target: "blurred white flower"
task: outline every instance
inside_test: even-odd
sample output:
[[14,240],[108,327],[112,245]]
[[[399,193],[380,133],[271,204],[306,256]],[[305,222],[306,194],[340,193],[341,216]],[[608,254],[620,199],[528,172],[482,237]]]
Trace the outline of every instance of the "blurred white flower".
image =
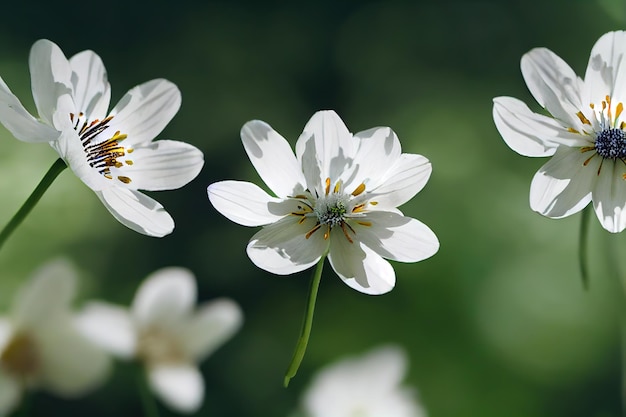
[[264,182],[278,198],[270,195],[254,184],[240,181],[221,181],[208,186],[208,197],[217,210],[232,221],[247,226],[266,226],[253,236],[247,247],[248,256],[260,268],[281,275],[294,273],[310,267],[327,254],[334,271],[351,287],[366,294],[381,294],[390,291],[395,285],[394,269],[384,258],[404,262],[416,262],[431,256],[438,251],[439,244],[436,236],[426,225],[401,213],[396,207],[408,201],[425,186],[431,172],[431,164],[424,156],[401,153],[400,141],[389,127],[375,128],[352,135],[334,111],[322,111],[314,114],[296,143],[295,157],[287,141],[267,124],[257,120],[246,123],[240,132],[244,147],[252,163]]
[[603,227],[611,233],[622,232],[626,227],[626,116],[623,112],[626,99],[626,31],[605,33],[596,43],[592,49],[584,80],[578,77],[562,59],[546,48],[533,49],[521,58],[521,71],[527,85],[537,102],[549,112],[551,116],[534,113],[520,100],[510,97],[498,97],[494,99],[493,115],[496,126],[506,143],[515,151],[524,156],[537,157],[553,156],[533,177],[530,192],[530,205],[532,209],[550,218],[562,218],[578,212],[592,202],[597,216]]
[[62,397],[70,398],[80,396],[95,388],[107,378],[110,367],[110,358],[101,350],[83,336],[75,325],[70,308],[70,304],[75,294],[76,277],[73,268],[65,261],[57,260],[44,265],[21,289],[16,298],[8,316],[0,318],[0,415],[6,415],[19,404],[22,393],[25,389],[41,388]]
[[194,275],[184,268],[171,267],[159,270],[147,277],[137,291],[130,310],[103,302],[89,302],[78,319],[80,327],[88,337],[116,356],[127,359],[136,358],[144,363],[151,389],[170,407],[179,412],[194,412],[201,406],[204,396],[204,382],[197,364],[207,357],[233,335],[241,326],[243,315],[238,305],[230,299],[218,299],[202,304],[194,311],[197,290]]
[[172,218],[159,203],[137,190],[158,191],[180,188],[197,176],[203,165],[203,153],[196,148],[183,142],[168,140],[153,141],[178,111],[181,101],[180,92],[175,85],[164,79],[152,80],[131,89],[108,114],[110,88],[104,66],[99,56],[90,50],[82,51],[68,60],[57,45],[47,40],[38,40],[32,47],[29,60],[33,96],[39,115],[39,120],[30,114],[0,78],[0,122],[19,140],[30,142],[49,142],[75,174],[95,192],[105,206],[118,221],[137,232],[158,237],[171,233],[174,227]]
[[405,352],[397,346],[384,346],[371,351],[363,355],[345,359],[320,370],[313,379],[302,400],[302,408],[306,417],[423,417],[427,414],[416,399],[414,390],[401,385],[407,370],[407,360]]

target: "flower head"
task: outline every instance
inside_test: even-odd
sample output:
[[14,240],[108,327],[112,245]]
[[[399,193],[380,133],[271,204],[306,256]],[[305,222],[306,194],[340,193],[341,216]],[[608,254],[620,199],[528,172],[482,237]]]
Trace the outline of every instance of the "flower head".
[[102,302],[89,303],[80,316],[78,323],[85,334],[108,351],[122,358],[134,358],[144,363],[151,388],[170,407],[179,412],[194,412],[201,406],[204,395],[204,382],[197,365],[233,335],[242,324],[242,312],[236,303],[228,299],[218,299],[204,304],[194,311],[197,290],[194,276],[187,269],[171,267],[159,270],[147,277],[137,291],[130,310]]
[[626,31],[605,33],[596,43],[592,49],[584,80],[578,77],[564,61],[548,49],[536,48],[524,55],[521,61],[522,74],[530,91],[539,104],[549,112],[550,116],[534,113],[520,100],[509,97],[498,97],[494,99],[493,115],[496,126],[506,143],[521,155],[535,157],[553,156],[533,177],[530,192],[530,205],[532,209],[550,218],[562,218],[578,212],[592,202],[597,216],[603,227],[610,232],[620,232],[626,228],[626,115],[623,110],[626,99]]
[[431,173],[431,164],[424,156],[401,153],[400,142],[393,131],[386,127],[375,128],[352,135],[334,111],[320,111],[311,118],[297,142],[295,156],[286,140],[262,120],[245,123],[241,133],[244,148],[261,178],[277,197],[273,197],[252,183],[233,181],[216,182],[208,187],[208,196],[214,207],[230,220],[246,226],[264,226],[248,243],[247,252],[251,260],[259,267],[275,274],[291,274],[305,269],[315,264],[327,253],[333,269],[351,287],[367,294],[380,294],[390,291],[395,285],[395,271],[384,258],[405,262],[416,262],[432,256],[440,247],[436,236],[426,225],[401,213],[396,207],[406,202],[424,187]]
[[307,417],[423,417],[427,414],[416,400],[413,390],[401,385],[407,369],[407,359],[404,351],[395,346],[384,346],[360,356],[347,358],[320,370],[313,379],[303,398],[302,407]]
[[44,265],[20,291],[8,316],[0,318],[0,415],[5,415],[18,404],[24,389],[40,387],[59,396],[68,397],[77,397],[96,387],[108,376],[110,361],[108,356],[83,336],[75,325],[73,316],[70,310],[70,303],[74,297],[76,280],[75,273],[66,262],[59,260]]
[[164,79],[153,80],[132,88],[109,112],[110,88],[104,66],[99,56],[89,50],[78,53],[68,60],[57,45],[47,40],[39,40],[33,45],[30,55],[30,66],[33,96],[40,118],[32,117],[0,78],[0,122],[19,140],[30,142],[49,142],[75,174],[96,193],[105,206],[117,220],[131,229],[150,236],[164,236],[173,230],[174,222],[163,206],[138,190],[156,191],[180,188],[197,176],[203,165],[203,155],[198,149],[186,143],[169,140],[153,141],[178,111],[181,101],[180,93],[175,85]]

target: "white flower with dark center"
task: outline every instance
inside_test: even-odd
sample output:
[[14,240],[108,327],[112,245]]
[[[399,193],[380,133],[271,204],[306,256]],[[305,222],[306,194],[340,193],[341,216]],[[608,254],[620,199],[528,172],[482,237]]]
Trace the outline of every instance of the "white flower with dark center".
[[302,400],[302,408],[306,417],[423,417],[427,414],[416,399],[414,390],[401,385],[408,367],[405,351],[393,346],[384,346],[360,356],[347,358],[320,370],[313,379]]
[[297,142],[295,156],[286,140],[263,121],[252,121],[245,124],[241,132],[244,148],[261,178],[277,197],[273,197],[252,183],[235,181],[216,182],[208,187],[208,196],[214,207],[230,220],[246,226],[264,226],[249,242],[247,252],[252,261],[261,268],[276,274],[290,274],[309,268],[327,254],[334,270],[350,287],[368,294],[381,294],[390,291],[395,285],[394,269],[384,258],[404,262],[416,262],[432,256],[440,246],[435,235],[427,226],[415,219],[403,216],[397,207],[411,199],[426,184],[431,172],[431,164],[424,156],[401,153],[400,141],[389,127],[375,128],[352,135],[334,111],[320,111],[311,118]]
[[0,78],[0,122],[19,140],[30,142],[49,142],[75,174],[96,193],[105,206],[116,219],[131,229],[150,236],[163,236],[172,232],[174,225],[172,218],[159,203],[137,190],[157,191],[180,188],[197,176],[203,165],[203,155],[198,149],[186,143],[169,140],[153,141],[178,111],[181,101],[180,92],[175,85],[164,79],[152,80],[131,89],[109,113],[110,88],[104,66],[99,56],[89,50],[78,53],[68,60],[57,45],[47,40],[39,40],[33,45],[30,55],[30,66],[33,96],[39,115],[38,119],[30,115]]
[[520,100],[509,97],[498,97],[494,99],[493,115],[496,126],[506,143],[514,150],[522,155],[534,157],[553,156],[536,174],[531,182],[530,205],[532,209],[550,218],[562,218],[578,212],[592,202],[597,216],[603,227],[610,232],[622,232],[626,227],[626,116],[623,111],[626,98],[626,31],[605,33],[596,43],[592,49],[584,80],[578,77],[564,61],[548,49],[542,48],[533,49],[522,57],[521,70],[529,90],[538,102],[551,116],[534,113]]
[[24,390],[41,388],[61,397],[72,398],[80,396],[95,388],[107,378],[110,367],[110,360],[108,356],[83,336],[76,327],[70,307],[75,291],[76,279],[74,270],[64,261],[55,261],[44,266],[24,285],[16,298],[8,316],[0,317],[0,415],[6,415],[18,405]]
[[137,291],[130,310],[103,302],[93,302],[88,304],[80,316],[78,323],[85,334],[105,349],[119,357],[128,359],[135,358],[144,364],[151,389],[169,406],[176,411],[188,413],[197,411],[204,399],[204,382],[197,364],[207,357],[232,336],[242,324],[243,316],[240,307],[230,299],[217,299],[203,304],[194,310],[197,289],[194,276],[187,269],[170,267],[159,270],[147,277]]

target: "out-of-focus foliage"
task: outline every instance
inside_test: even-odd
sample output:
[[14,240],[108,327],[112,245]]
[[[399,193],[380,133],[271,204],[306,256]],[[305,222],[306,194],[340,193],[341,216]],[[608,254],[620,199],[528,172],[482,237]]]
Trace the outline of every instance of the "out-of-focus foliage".
[[[189,267],[199,279],[199,301],[222,296],[234,298],[244,309],[245,324],[236,337],[203,363],[207,394],[200,415],[229,417],[252,416],[286,416],[297,407],[299,397],[316,369],[338,358],[389,342],[403,345],[410,356],[411,370],[406,383],[417,387],[430,417],[562,417],[620,415],[619,309],[622,293],[613,266],[610,245],[624,243],[624,236],[609,236],[592,220],[590,236],[590,291],[584,292],[577,267],[578,215],[559,221],[544,218],[528,209],[529,180],[544,161],[517,156],[500,138],[491,120],[492,97],[506,94],[533,103],[518,69],[521,56],[535,46],[550,47],[582,76],[591,47],[601,34],[624,27],[618,1],[384,1],[344,2],[168,1],[134,2],[115,0],[99,4],[63,1],[12,2],[0,14],[0,75],[29,108],[33,110],[27,62],[30,45],[39,38],[51,38],[69,55],[90,48],[103,58],[112,86],[113,104],[132,86],[159,76],[175,82],[182,91],[184,105],[160,137],[190,142],[205,152],[206,166],[198,177],[183,189],[158,193],[158,199],[176,220],[175,233],[160,240],[135,234],[113,219],[89,189],[68,172],[63,172],[28,218],[0,252],[0,307],[5,309],[18,284],[39,265],[62,253],[81,267],[81,300],[96,298],[127,305],[141,279],[158,268],[172,265]],[[442,243],[438,255],[418,264],[395,264],[398,283],[390,294],[374,298],[349,290],[327,267],[322,279],[312,337],[303,365],[288,389],[282,387],[283,375],[297,337],[311,271],[287,277],[274,276],[255,268],[245,255],[245,244],[255,231],[230,222],[211,209],[205,189],[213,180],[236,179],[260,182],[239,141],[239,128],[251,118],[267,121],[293,144],[308,119],[319,109],[334,109],[355,132],[375,126],[392,126],[407,152],[423,154],[433,162],[433,176],[424,190],[400,209],[432,227]],[[0,134],[0,224],[6,223],[57,157],[47,146],[17,142],[3,129]],[[134,370],[120,363],[106,387],[78,401],[61,401],[41,393],[30,398],[32,415],[141,415]]]

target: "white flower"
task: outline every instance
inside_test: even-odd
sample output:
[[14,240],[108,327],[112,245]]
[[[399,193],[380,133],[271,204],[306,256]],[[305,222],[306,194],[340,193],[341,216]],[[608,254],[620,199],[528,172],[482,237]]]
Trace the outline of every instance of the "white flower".
[[407,369],[407,360],[405,352],[398,347],[386,346],[376,349],[361,356],[344,359],[323,369],[317,373],[303,398],[302,407],[307,417],[423,417],[427,414],[416,400],[413,390],[401,385]]
[[394,269],[384,258],[405,262],[416,262],[432,256],[440,246],[435,235],[427,226],[417,220],[404,216],[396,207],[406,202],[424,187],[431,173],[431,164],[424,156],[402,153],[398,138],[389,127],[375,128],[352,135],[334,111],[320,111],[311,118],[297,142],[295,156],[286,140],[266,123],[257,120],[246,123],[240,132],[244,148],[263,181],[278,198],[271,196],[251,182],[225,181],[212,184],[208,187],[208,196],[214,207],[230,220],[246,226],[266,226],[253,236],[247,247],[248,256],[259,267],[275,274],[291,274],[308,268],[316,263],[327,253],[333,269],[350,287],[368,294],[381,294],[390,291],[395,285]]
[[76,276],[70,265],[63,261],[59,260],[45,265],[22,288],[15,300],[9,315],[0,319],[0,416],[7,414],[18,405],[24,389],[39,387],[62,397],[76,397],[84,394],[104,382],[110,368],[110,358],[82,335],[76,327],[69,307],[75,293]]
[[30,142],[49,142],[75,174],[95,192],[105,206],[119,222],[138,232],[152,236],[163,236],[172,232],[175,224],[161,204],[137,190],[157,191],[180,188],[197,176],[203,165],[203,155],[198,149],[186,143],[169,140],[153,141],[178,111],[181,101],[180,93],[175,85],[164,79],[152,80],[131,89],[108,114],[110,88],[104,66],[99,56],[89,50],[78,53],[68,60],[57,45],[47,40],[39,40],[33,45],[30,55],[30,67],[33,97],[39,114],[39,120],[30,115],[0,78],[0,122],[19,140]]
[[548,49],[536,48],[524,55],[521,61],[522,74],[530,91],[539,104],[549,112],[551,116],[534,113],[520,100],[509,97],[498,97],[494,99],[493,115],[496,126],[506,143],[519,154],[534,157],[554,156],[533,176],[530,192],[530,205],[532,209],[550,218],[562,218],[578,212],[592,202],[597,216],[603,227],[610,232],[620,232],[626,228],[626,116],[623,111],[626,98],[626,31],[605,33],[596,43],[592,49],[584,80],[578,77],[564,61]]
[[197,290],[194,276],[187,269],[171,267],[159,270],[148,276],[137,291],[130,310],[102,302],[93,302],[88,304],[79,318],[80,327],[88,337],[115,355],[125,359],[136,358],[144,363],[151,388],[165,403],[178,412],[194,412],[201,406],[204,395],[204,381],[196,363],[206,358],[238,330],[242,322],[242,312],[236,303],[228,299],[218,299],[204,304],[194,311]]

